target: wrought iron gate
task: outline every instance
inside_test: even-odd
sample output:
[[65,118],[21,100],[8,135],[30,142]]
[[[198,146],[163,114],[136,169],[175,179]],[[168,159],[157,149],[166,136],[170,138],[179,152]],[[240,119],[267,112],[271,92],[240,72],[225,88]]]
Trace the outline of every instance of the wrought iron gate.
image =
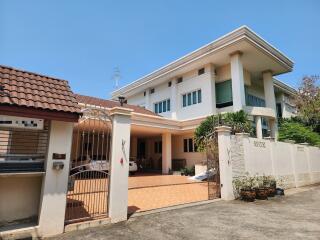
[[[210,200],[221,197],[220,186],[220,178],[219,157],[219,153],[217,137],[217,133],[213,133],[212,139],[210,144],[208,144],[207,149],[207,169],[209,173],[208,176],[207,180],[208,184],[208,199]],[[214,174],[210,174],[211,170]]]
[[68,187],[66,212],[65,219],[65,224],[76,222],[84,221],[104,217],[106,217],[108,212],[108,194],[110,155],[111,137],[111,124],[107,110],[100,108],[86,108],[82,110],[83,115],[74,129],[73,141],[71,157],[71,162]]

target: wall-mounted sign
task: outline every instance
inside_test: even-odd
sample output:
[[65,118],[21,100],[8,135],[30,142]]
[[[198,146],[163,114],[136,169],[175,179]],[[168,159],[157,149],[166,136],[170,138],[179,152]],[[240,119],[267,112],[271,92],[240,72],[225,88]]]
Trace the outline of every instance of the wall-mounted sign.
[[52,158],[54,160],[65,160],[66,158],[66,154],[64,153],[65,154],[53,153]]
[[258,141],[254,141],[254,145],[255,147],[266,148],[265,143],[266,142]]
[[44,127],[44,121],[43,119],[39,119],[22,117],[9,116],[5,115],[0,115],[0,127],[20,128],[29,129],[42,130]]

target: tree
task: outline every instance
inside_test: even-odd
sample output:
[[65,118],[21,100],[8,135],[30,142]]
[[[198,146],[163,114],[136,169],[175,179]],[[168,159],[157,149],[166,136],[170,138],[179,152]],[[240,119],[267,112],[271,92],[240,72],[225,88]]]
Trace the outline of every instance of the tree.
[[315,132],[320,133],[320,89],[317,83],[319,76],[305,76],[302,80],[301,85],[298,90],[298,93],[295,99],[296,104],[298,111],[298,115],[301,119],[306,125],[311,127]]

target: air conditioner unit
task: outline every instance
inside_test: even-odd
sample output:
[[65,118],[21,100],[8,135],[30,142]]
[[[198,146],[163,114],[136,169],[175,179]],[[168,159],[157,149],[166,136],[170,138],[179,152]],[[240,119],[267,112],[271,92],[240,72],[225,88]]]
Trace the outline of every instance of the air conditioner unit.
[[26,129],[43,130],[44,128],[44,121],[43,119],[39,119],[22,117],[8,116],[4,115],[0,115],[0,127],[18,128],[22,129]]

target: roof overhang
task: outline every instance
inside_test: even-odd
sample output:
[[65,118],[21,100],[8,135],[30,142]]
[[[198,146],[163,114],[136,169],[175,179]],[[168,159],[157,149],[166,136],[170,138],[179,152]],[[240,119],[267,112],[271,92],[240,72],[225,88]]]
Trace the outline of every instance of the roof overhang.
[[141,87],[147,88],[161,83],[169,78],[177,76],[189,70],[195,69],[209,63],[213,64],[217,67],[230,63],[230,54],[236,51],[240,51],[243,52],[242,60],[243,66],[253,74],[257,75],[266,70],[271,70],[275,76],[276,75],[292,71],[294,62],[287,57],[277,49],[263,39],[246,26],[242,26],[228,34],[188,54],[153,72],[113,92],[112,93],[112,98],[114,99],[121,95],[128,97],[136,94],[141,91]]

